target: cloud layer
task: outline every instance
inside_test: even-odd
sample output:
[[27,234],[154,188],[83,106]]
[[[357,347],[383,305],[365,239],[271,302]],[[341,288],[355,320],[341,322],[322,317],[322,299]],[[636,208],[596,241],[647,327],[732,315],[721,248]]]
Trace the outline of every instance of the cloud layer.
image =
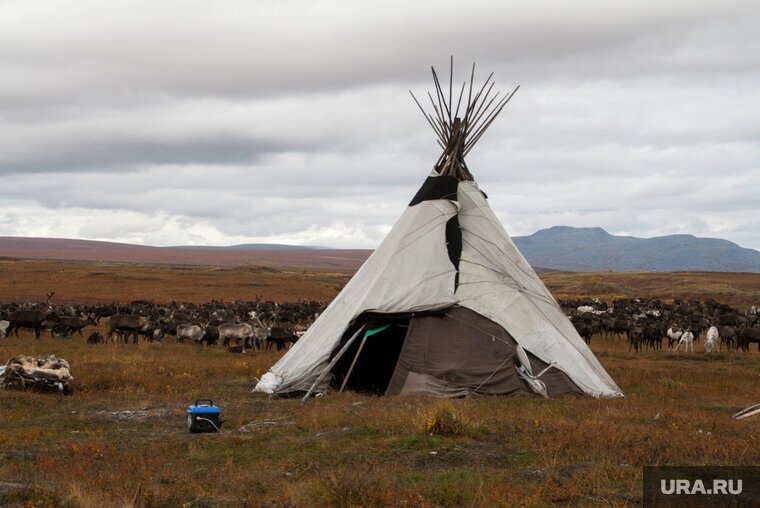
[[760,144],[760,35],[756,28],[760,5],[755,2],[537,2],[523,6],[485,2],[353,2],[343,1],[235,2],[71,2],[53,9],[48,1],[0,1],[0,235],[72,237],[159,245],[270,242],[369,248],[376,246],[394,223],[438,156],[435,138],[406,91],[421,95],[431,88],[429,64],[448,76],[448,55],[455,54],[455,81],[462,84],[474,59],[480,81],[492,70],[498,87],[506,91],[520,83],[520,91],[469,156],[468,164],[509,232],[520,236],[551,225],[600,226],[613,233],[641,236],[681,233],[724,238],[760,249]]

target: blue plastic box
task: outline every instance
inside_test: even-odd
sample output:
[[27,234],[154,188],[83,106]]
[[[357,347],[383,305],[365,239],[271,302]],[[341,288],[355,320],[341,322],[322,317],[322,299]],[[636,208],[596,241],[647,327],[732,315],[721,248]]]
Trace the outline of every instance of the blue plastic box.
[[221,419],[221,411],[219,407],[215,406],[210,399],[201,399],[196,401],[194,405],[188,406],[187,413],[187,423],[189,432],[193,433],[212,432],[218,432],[223,422]]

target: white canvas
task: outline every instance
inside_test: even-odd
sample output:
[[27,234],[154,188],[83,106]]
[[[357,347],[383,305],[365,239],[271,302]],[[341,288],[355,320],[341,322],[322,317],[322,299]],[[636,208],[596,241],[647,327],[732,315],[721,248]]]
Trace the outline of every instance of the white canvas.
[[[438,309],[456,305],[466,307],[499,324],[521,345],[546,363],[553,363],[586,393],[596,397],[615,397],[623,394],[592,353],[534,271],[517,249],[474,182],[464,181],[458,184],[457,200],[443,199],[427,201],[408,207],[386,238],[308,331],[257,384],[254,390],[270,394],[309,390],[327,366],[331,355],[352,321],[363,312],[401,313]],[[459,268],[459,284],[455,291],[456,269],[449,259],[446,243],[446,222],[456,214],[459,220],[463,244]],[[328,374],[320,382],[317,391],[326,390],[332,378]]]

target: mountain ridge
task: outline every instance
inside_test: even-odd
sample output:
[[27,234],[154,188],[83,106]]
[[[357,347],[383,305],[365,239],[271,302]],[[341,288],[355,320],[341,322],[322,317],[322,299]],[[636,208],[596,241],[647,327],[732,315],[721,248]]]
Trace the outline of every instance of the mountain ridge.
[[760,251],[746,248],[724,239],[696,237],[690,234],[678,234],[647,238],[612,235],[600,227],[578,228],[567,226],[555,226],[537,231],[533,235],[512,237],[515,244],[531,264],[559,270],[578,271],[691,271],[760,272]]
[[[646,272],[681,271],[760,272],[760,251],[744,248],[728,240],[713,238],[702,238],[689,234],[678,234],[649,238],[613,235],[600,227],[579,228],[568,226],[555,226],[537,231],[531,235],[512,237],[513,241],[532,266],[541,271],[585,271]],[[15,237],[0,236],[0,256],[14,258],[126,262],[130,263],[211,265],[264,264],[277,267],[292,266],[314,268],[331,268],[350,271],[358,268],[372,251],[368,249],[332,249],[323,247],[257,243],[226,246],[186,246],[160,247],[76,239]]]

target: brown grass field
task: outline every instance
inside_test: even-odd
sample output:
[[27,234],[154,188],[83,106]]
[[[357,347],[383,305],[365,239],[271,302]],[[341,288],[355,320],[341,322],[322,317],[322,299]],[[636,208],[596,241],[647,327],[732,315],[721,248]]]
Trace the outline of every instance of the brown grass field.
[[[0,506],[308,506],[638,506],[641,502],[642,465],[754,465],[760,463],[760,417],[737,421],[730,415],[760,401],[760,352],[705,354],[699,342],[696,353],[630,353],[625,342],[594,338],[592,348],[627,397],[608,401],[571,395],[550,400],[535,397],[480,397],[450,400],[410,397],[389,398],[348,393],[328,395],[303,403],[298,399],[272,399],[249,392],[256,381],[281,355],[274,352],[233,355],[220,348],[201,349],[176,343],[87,346],[83,338],[37,340],[23,331],[20,338],[0,339],[0,362],[18,354],[59,355],[71,362],[76,393],[69,397],[28,392],[0,391]],[[347,279],[347,274],[257,267],[219,268],[6,260],[0,262],[0,301],[41,300],[49,290],[57,291],[52,301],[82,302],[125,301],[140,299],[190,301],[260,299],[287,300],[332,298]],[[712,298],[739,306],[760,303],[760,274],[578,274],[556,273],[541,276],[556,296],[636,296]],[[220,434],[189,435],[185,425],[185,407],[197,398],[210,398],[221,407],[225,423]]]

